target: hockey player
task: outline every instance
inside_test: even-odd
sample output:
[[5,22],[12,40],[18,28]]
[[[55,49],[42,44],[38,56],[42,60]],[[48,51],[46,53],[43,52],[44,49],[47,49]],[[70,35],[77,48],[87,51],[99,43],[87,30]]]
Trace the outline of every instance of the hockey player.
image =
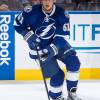
[[29,54],[31,58],[37,60],[38,58],[38,56],[36,50],[38,50],[40,58],[42,62],[42,68],[46,79],[48,76],[50,79],[50,85],[51,87],[48,95],[54,100],[65,100],[63,97],[62,93],[62,89],[64,80],[64,73],[60,68],[57,62],[57,59],[61,61],[66,65],[67,73],[67,81],[66,79],[67,84],[68,96],[67,100],[81,100],[81,99],[77,97],[76,93],[80,66],[80,62],[77,56],[76,57],[76,52],[71,46],[64,38],[63,36],[70,35],[69,28],[69,18],[65,16],[64,12],[66,12],[63,9],[55,5],[56,0],[41,0],[42,5],[36,5],[29,9],[24,9],[24,10],[21,14],[17,16],[16,21],[16,25],[14,25],[16,31],[23,36],[24,40],[26,40],[29,46],[30,50]]

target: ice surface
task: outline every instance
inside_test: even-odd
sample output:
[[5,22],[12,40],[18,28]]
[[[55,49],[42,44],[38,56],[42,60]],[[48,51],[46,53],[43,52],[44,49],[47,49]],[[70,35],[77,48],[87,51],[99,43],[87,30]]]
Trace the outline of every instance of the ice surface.
[[[36,81],[38,82],[34,81],[26,82],[27,81],[22,82],[24,81],[1,81],[0,84],[0,100],[48,100],[47,95],[45,91],[44,85],[42,81]],[[100,100],[100,81],[83,81],[79,82],[78,90],[77,93],[79,96],[80,98],[81,96],[82,100]],[[63,88],[64,96],[65,97],[67,97],[66,85],[65,83]]]

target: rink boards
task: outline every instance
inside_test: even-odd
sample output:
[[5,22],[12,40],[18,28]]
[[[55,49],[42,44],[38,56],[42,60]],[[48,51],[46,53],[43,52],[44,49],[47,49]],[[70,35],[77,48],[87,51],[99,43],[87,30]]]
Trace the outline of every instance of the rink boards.
[[[16,32],[15,31],[13,27],[13,24],[15,24],[14,19],[17,14],[21,12],[0,12],[0,80],[42,80],[41,70],[40,69],[37,63],[33,60],[29,58],[29,53],[28,55],[29,49],[27,44],[20,35]],[[68,39],[69,42],[76,50],[81,62],[80,79],[90,79],[88,80],[100,79],[100,37],[100,12],[88,12],[90,11],[84,12],[76,12],[70,11],[72,12],[66,12],[66,14],[69,13],[70,19],[70,30],[71,34],[70,39]],[[61,68],[65,71],[66,71],[65,66],[64,64],[58,61]]]

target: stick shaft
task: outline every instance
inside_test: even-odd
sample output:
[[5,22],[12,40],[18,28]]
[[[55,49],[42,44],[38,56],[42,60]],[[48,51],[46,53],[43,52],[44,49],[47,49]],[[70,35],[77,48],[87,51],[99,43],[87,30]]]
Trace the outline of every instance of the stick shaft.
[[41,70],[42,74],[45,87],[48,99],[49,100],[50,100],[50,98],[48,94],[49,93],[46,81],[43,70],[42,67],[43,69],[42,64],[42,62],[40,58],[40,56],[36,45],[36,49],[38,57],[39,63]]

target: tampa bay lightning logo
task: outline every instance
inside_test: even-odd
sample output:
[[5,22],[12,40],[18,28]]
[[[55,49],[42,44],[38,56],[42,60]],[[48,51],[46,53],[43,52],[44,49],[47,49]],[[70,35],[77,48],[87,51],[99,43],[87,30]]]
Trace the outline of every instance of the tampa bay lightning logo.
[[40,37],[42,39],[49,39],[54,36],[56,28],[55,25],[55,21],[54,20],[50,18],[48,22],[47,21],[42,23],[42,26],[36,29],[38,30],[35,31],[36,35],[38,35],[38,37]]

